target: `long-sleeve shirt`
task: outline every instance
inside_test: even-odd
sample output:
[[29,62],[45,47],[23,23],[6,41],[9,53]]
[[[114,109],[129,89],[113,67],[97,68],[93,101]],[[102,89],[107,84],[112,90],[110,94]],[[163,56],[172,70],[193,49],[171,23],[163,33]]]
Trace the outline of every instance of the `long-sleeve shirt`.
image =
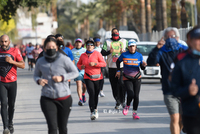
[[[101,73],[101,74],[100,78],[92,79],[88,76],[89,75],[84,74],[84,79],[89,79],[93,81],[97,81],[98,80],[103,79],[103,76],[101,72],[101,67],[106,67],[106,64],[101,54],[102,53],[97,52],[99,51],[95,51],[89,56],[85,53],[84,53],[81,55],[79,60],[77,64],[77,66],[81,71],[81,66],[84,65],[85,65],[85,73],[89,74],[90,75],[97,75]],[[93,66],[88,65],[90,64],[88,63],[93,62],[97,63],[97,65]]]
[[[182,107],[183,115],[188,116],[195,116],[197,115],[200,108],[199,108],[198,104],[200,100],[198,100],[200,96],[200,76],[199,78],[200,70],[200,56],[196,56],[194,55],[189,51],[187,52],[180,53],[177,57],[177,61],[175,64],[175,68],[173,69],[172,76],[171,84],[172,90],[172,94],[177,97],[181,97],[181,103]],[[199,89],[199,90],[196,96],[191,96],[189,93],[189,85],[191,84],[192,80],[192,79],[196,79],[196,83]]]
[[[39,61],[37,61],[34,73],[34,79],[36,82],[40,79],[42,78],[48,80],[48,84],[44,84],[46,85],[42,87],[42,91],[41,95],[52,99],[55,99],[67,96],[71,94],[71,92],[69,88],[69,84],[67,80],[76,78],[79,74],[77,69],[73,62],[70,59],[70,58],[58,52],[58,58],[53,62],[48,62],[45,58],[45,56],[42,57],[37,60]],[[63,76],[63,81],[61,82],[54,82],[54,79],[53,81],[52,76]]]

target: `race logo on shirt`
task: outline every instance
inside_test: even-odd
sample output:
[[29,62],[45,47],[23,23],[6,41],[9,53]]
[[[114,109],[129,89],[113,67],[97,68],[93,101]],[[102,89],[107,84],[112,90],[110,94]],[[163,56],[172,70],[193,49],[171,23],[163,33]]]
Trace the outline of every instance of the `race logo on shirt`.
[[0,76],[5,77],[6,77],[6,76],[13,66],[13,64],[11,64],[5,61],[5,57],[8,56],[12,58],[14,61],[14,57],[12,55],[5,53],[0,53]]
[[134,59],[124,58],[123,59],[124,64],[129,65],[133,65],[138,66],[139,65],[141,61],[138,61],[138,59]]

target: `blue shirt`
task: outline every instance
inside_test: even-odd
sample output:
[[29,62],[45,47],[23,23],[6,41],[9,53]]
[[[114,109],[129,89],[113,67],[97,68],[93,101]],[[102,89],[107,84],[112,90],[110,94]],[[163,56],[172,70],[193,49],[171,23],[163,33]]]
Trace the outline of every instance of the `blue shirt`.
[[142,64],[143,58],[141,53],[137,52],[136,52],[133,54],[128,51],[123,53],[122,53],[118,59],[121,63],[123,60],[124,70],[124,74],[127,75],[134,77],[134,76],[140,72],[140,68],[139,70],[140,64]]
[[72,61],[74,60],[71,50],[67,47],[63,48],[65,49],[62,49],[68,56]]
[[[77,65],[77,64],[81,55],[82,54],[86,52],[86,49],[81,47],[80,49],[74,48],[73,50],[72,48],[72,52],[74,59],[76,67]],[[83,71],[84,73],[84,70],[80,70]],[[79,68],[78,70],[80,71]]]

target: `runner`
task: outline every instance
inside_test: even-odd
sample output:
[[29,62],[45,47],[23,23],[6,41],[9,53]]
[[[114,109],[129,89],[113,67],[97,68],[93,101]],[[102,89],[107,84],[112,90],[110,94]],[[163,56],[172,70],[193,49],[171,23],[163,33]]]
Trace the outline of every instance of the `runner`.
[[115,110],[116,109],[120,109],[120,105],[122,105],[122,107],[125,107],[125,92],[123,88],[124,85],[123,82],[122,76],[123,64],[120,64],[120,66],[121,76],[119,80],[116,76],[116,72],[118,71],[116,66],[116,62],[118,58],[121,54],[123,51],[124,53],[128,42],[126,41],[128,40],[122,39],[120,38],[118,30],[115,28],[113,28],[112,31],[112,37],[111,39],[107,39],[104,44],[101,52],[103,56],[107,56],[107,59],[109,71],[109,79],[111,84],[113,96],[116,102]]
[[34,50],[34,47],[30,41],[29,46],[26,47],[26,51],[28,60],[29,69],[27,69],[32,71],[33,69],[34,59],[32,54],[32,50]]
[[172,95],[172,93],[169,80],[169,75],[171,71],[171,65],[173,62],[178,53],[179,53],[187,49],[187,47],[182,45],[183,44],[178,43],[178,39],[177,36],[179,33],[178,34],[176,28],[170,27],[166,29],[165,28],[163,35],[163,36],[156,46],[149,55],[147,62],[148,66],[154,66],[159,63],[159,64],[161,68],[162,82],[162,88],[164,97],[164,101],[169,112],[171,121],[170,122],[170,130],[172,134],[180,134],[180,132],[183,126],[182,127],[182,123],[180,113],[180,99]]
[[36,64],[34,75],[34,79],[38,84],[42,86],[40,104],[48,125],[48,133],[51,134],[57,134],[58,129],[60,134],[67,134],[67,124],[69,115],[71,110],[72,102],[71,92],[68,84],[68,79],[73,79],[77,77],[78,75],[78,71],[77,69],[71,60],[66,56],[58,52],[57,40],[53,38],[47,38],[44,43],[44,56],[38,59],[37,63]]
[[136,51],[136,43],[133,39],[128,41],[128,48],[130,50],[126,52],[121,54],[116,63],[118,71],[117,70],[116,77],[120,78],[121,74],[120,69],[120,64],[123,60],[124,67],[124,71],[123,76],[124,83],[127,93],[127,100],[125,108],[123,110],[123,114],[126,115],[128,114],[128,111],[130,107],[130,105],[133,99],[133,115],[132,115],[134,119],[138,119],[141,118],[137,115],[137,111],[139,102],[139,95],[141,83],[141,75],[139,67],[143,70],[144,70],[147,64],[143,60],[142,54]]
[[79,60],[77,64],[77,66],[81,71],[81,69],[85,69],[84,80],[86,84],[88,93],[89,95],[89,106],[91,114],[90,116],[91,120],[93,120],[97,119],[99,115],[98,114],[97,106],[98,104],[98,97],[100,90],[99,83],[100,85],[100,80],[104,79],[103,78],[103,76],[101,72],[101,67],[105,67],[106,65],[106,64],[102,56],[98,51],[94,51],[94,41],[91,39],[89,39],[86,43],[86,45],[87,51],[81,55]]
[[1,110],[1,115],[3,123],[3,130],[4,128],[3,134],[9,134],[14,132],[13,122],[14,110],[16,97],[17,91],[17,68],[21,68],[23,69],[25,68],[25,64],[22,57],[20,52],[18,48],[11,48],[10,45],[10,41],[8,36],[6,35],[2,35],[0,39],[0,46],[1,44],[0,53],[0,90]]
[[200,85],[200,79],[199,75],[200,71],[200,61],[199,63],[200,55],[200,26],[195,26],[194,28],[187,33],[187,42],[189,47],[188,51],[181,53],[177,56],[178,61],[176,62],[175,67],[172,73],[172,80],[171,80],[173,95],[177,97],[181,97],[182,112],[182,117],[184,128],[187,134],[200,134],[200,91],[199,93]]
[[[103,72],[103,77],[102,81],[99,82],[101,82],[100,85],[100,90],[99,97],[105,97],[105,94],[103,92],[104,78],[104,75],[105,67],[102,67],[101,70],[102,74]],[[102,48],[100,46],[100,38],[98,37],[94,37],[94,42],[95,48],[93,49],[101,53]]]
[[[86,101],[85,93],[87,89],[86,90],[86,86],[84,80],[84,69],[80,70],[78,68],[79,72],[79,76],[73,80],[76,81],[77,89],[77,91],[79,99],[78,105],[81,106],[83,106]],[[86,49],[84,48],[82,48],[82,40],[79,38],[78,37],[75,41],[75,47],[76,48],[72,49],[72,53],[75,61],[75,65],[77,66],[77,64],[81,55],[82,54],[86,52]]]
[[32,54],[34,59],[34,63],[35,63],[40,53],[43,51],[41,47],[40,49],[39,43],[38,45],[37,43],[35,49],[32,50]]
[[26,49],[25,45],[20,45],[20,51],[23,59],[25,62],[26,56]]

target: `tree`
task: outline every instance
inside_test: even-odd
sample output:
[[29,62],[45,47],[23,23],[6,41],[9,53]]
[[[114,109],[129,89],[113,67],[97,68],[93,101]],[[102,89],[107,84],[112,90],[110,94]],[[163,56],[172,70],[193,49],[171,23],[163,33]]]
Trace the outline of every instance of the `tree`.
[[162,21],[163,25],[163,29],[167,28],[168,27],[167,22],[167,12],[166,8],[167,4],[166,5],[166,0],[162,0],[162,10],[163,16],[162,14],[163,18],[163,23]]
[[28,7],[30,11],[31,9],[31,7],[37,7],[43,4],[49,3],[51,0],[25,0],[27,1],[23,0],[0,0],[0,4],[3,4],[1,5],[0,6],[0,21],[1,19],[7,22],[14,16],[15,16],[16,12],[19,7]]
[[146,20],[147,24],[146,22],[147,28],[147,32],[150,33],[151,33],[152,29],[151,31],[152,25],[152,19],[151,14],[152,16],[151,9],[151,0],[147,0],[146,7],[146,18],[147,22]]
[[171,11],[171,26],[174,27],[178,27],[177,18],[177,13],[176,4],[176,0],[172,0]]
[[162,25],[162,1],[160,0],[156,0],[156,22],[157,30],[159,31],[163,30]]
[[145,0],[140,0],[140,4],[141,14],[141,33],[146,33],[146,20],[145,7]]
[[187,16],[185,6],[185,0],[181,0],[181,8],[182,6],[181,11],[181,20],[182,28],[187,28],[187,22],[188,24],[187,20]]

